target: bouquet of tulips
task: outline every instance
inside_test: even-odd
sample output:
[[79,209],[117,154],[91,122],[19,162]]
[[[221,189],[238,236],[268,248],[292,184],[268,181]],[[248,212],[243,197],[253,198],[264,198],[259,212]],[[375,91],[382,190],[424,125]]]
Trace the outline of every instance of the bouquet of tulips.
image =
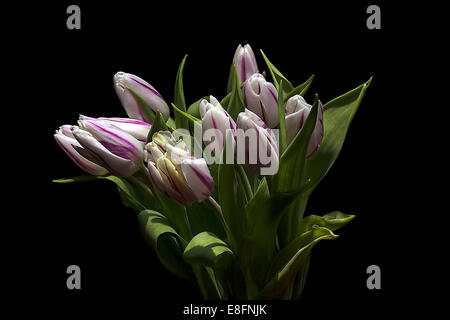
[[177,276],[196,283],[205,299],[298,299],[304,286],[312,248],[321,240],[338,238],[334,232],[355,217],[336,211],[321,216],[304,213],[310,195],[332,166],[342,147],[347,131],[370,81],[322,105],[317,95],[311,105],[303,97],[311,85],[314,76],[295,87],[269,60],[261,50],[272,82],[266,81],[266,72],[259,73],[254,53],[249,45],[237,47],[230,71],[226,95],[220,100],[212,95],[204,97],[188,105],[185,100],[183,85],[183,72],[186,56],[182,61],[176,77],[173,102],[170,107],[154,87],[135,75],[119,72],[114,77],[115,90],[129,118],[96,118],[81,116],[77,125],[62,125],[54,136],[58,144],[75,163],[89,175],[53,181],[60,183],[99,180],[108,180],[116,184],[123,204],[135,210],[144,237],[154,250],[163,265]]

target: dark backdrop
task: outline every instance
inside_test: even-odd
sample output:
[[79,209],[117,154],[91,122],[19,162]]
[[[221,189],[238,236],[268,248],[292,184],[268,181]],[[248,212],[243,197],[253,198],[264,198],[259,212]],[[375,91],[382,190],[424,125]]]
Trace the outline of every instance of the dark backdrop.
[[[373,76],[373,80],[353,122],[338,160],[312,196],[306,214],[324,214],[336,209],[358,217],[339,232],[340,239],[320,243],[313,251],[308,279],[301,301],[273,305],[276,316],[289,312],[344,316],[359,317],[395,306],[402,287],[402,263],[404,248],[398,241],[398,229],[402,219],[402,205],[395,198],[404,172],[398,170],[400,163],[398,140],[391,136],[399,128],[396,90],[401,79],[400,74],[406,70],[404,47],[411,36],[398,21],[399,10],[379,1],[382,12],[382,30],[366,29],[366,7],[373,3],[347,4],[307,3],[303,1],[244,4],[240,2],[202,5],[129,1],[94,5],[85,1],[77,1],[81,8],[81,30],[67,30],[66,23],[68,2],[45,6],[45,20],[41,22],[31,52],[38,54],[34,69],[42,89],[38,97],[40,156],[34,163],[34,182],[38,182],[31,201],[40,209],[34,216],[29,244],[33,261],[38,261],[37,278],[27,270],[22,272],[23,292],[29,292],[29,281],[38,279],[36,299],[44,298],[43,308],[61,306],[69,310],[91,310],[112,315],[120,308],[141,312],[169,312],[172,316],[181,315],[181,307],[199,299],[199,294],[164,268],[140,235],[134,213],[122,205],[114,185],[104,182],[70,185],[53,185],[51,179],[74,176],[82,173],[58,147],[51,135],[60,125],[74,123],[80,114],[92,116],[126,116],[114,91],[112,77],[118,71],[134,73],[150,82],[168,101],[172,101],[176,71],[183,56],[189,54],[183,75],[187,104],[209,94],[221,97],[225,93],[229,67],[237,45],[249,43],[256,52],[260,71],[267,70],[258,49],[262,48],[274,64],[295,84],[301,83],[314,73],[316,77],[306,98],[311,103],[315,92],[325,102],[358,86]],[[72,264],[80,265],[82,272],[82,289],[70,291],[66,288],[66,267]],[[366,268],[373,264],[381,267],[381,290],[368,290]]]

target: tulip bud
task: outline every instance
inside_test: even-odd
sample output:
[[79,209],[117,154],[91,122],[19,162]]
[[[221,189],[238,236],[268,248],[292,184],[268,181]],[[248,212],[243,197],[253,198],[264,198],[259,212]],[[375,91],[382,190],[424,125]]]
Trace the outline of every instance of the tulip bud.
[[249,77],[258,72],[257,62],[255,56],[251,47],[248,44],[243,47],[240,44],[237,48],[233,60],[235,64],[236,69],[238,78],[240,83],[245,82]]
[[154,134],[152,141],[145,146],[149,153],[148,160],[148,167],[151,177],[157,188],[167,196],[175,200],[183,205],[189,205],[195,202],[201,202],[210,196],[214,188],[214,182],[204,158],[196,159],[190,154],[186,145],[183,140],[177,141],[169,131],[161,131]]
[[[307,103],[303,97],[299,95],[296,95],[288,99],[285,111],[286,137],[288,145],[293,140],[302,127],[311,110],[312,106]],[[323,122],[323,106],[319,99],[318,106],[317,118],[314,130],[309,141],[306,157],[310,157],[318,149],[322,140],[324,131]]]
[[[202,121],[202,126],[203,136],[205,139],[205,145],[207,146],[211,145],[216,151],[221,152],[223,148],[225,137],[226,139],[226,131],[231,128],[234,137],[236,127],[235,123],[231,116],[225,111],[219,102],[215,97],[211,95],[210,98],[210,102],[204,99],[200,102],[199,109],[200,114]],[[212,129],[216,132],[211,132],[211,136],[208,135],[208,130]]]
[[[245,108],[245,112],[241,112],[238,116],[237,122],[236,141],[237,163],[243,163],[251,171],[263,175],[273,175],[278,171],[279,161],[279,154],[277,138],[274,133],[256,114]],[[246,149],[242,149],[244,145]]]
[[[63,150],[72,160],[76,164],[82,169],[88,173],[92,175],[105,175],[108,171],[94,162],[88,159],[89,155],[78,142],[73,135],[70,129],[72,127],[69,125],[65,125],[60,127],[56,132],[54,136],[55,139],[58,144]],[[85,156],[81,155],[84,154]]]
[[268,126],[272,128],[278,125],[279,121],[278,110],[278,92],[272,83],[266,81],[263,75],[256,73],[247,79],[242,90],[243,92],[244,101],[248,109],[257,114]]
[[87,150],[92,156],[96,163],[106,168],[114,174],[123,177],[129,177],[138,171],[142,166],[144,157],[143,144],[133,136],[121,130],[117,127],[107,122],[87,120],[78,120],[79,127],[72,127],[72,133],[83,148]]
[[103,117],[97,118],[93,118],[81,115],[80,116],[80,120],[87,120],[108,123],[114,126],[131,135],[140,141],[146,142],[148,134],[151,128],[151,124],[139,120],[127,118],[109,118]]
[[137,119],[142,121],[149,122],[140,107],[138,102],[130,91],[133,91],[138,96],[155,112],[160,111],[164,119],[166,122],[170,115],[169,107],[161,95],[148,83],[144,80],[132,74],[121,72],[117,72],[114,77],[114,84],[116,92],[127,114],[130,118]]

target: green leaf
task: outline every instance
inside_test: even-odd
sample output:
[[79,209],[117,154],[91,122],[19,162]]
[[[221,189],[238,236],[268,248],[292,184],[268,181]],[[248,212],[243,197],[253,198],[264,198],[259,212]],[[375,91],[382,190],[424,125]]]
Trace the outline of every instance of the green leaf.
[[297,189],[301,186],[303,182],[302,177],[308,143],[314,129],[318,110],[318,97],[316,96],[312,108],[303,126],[281,156],[280,159],[279,169],[277,173],[273,178],[273,186],[275,191],[289,191]]
[[177,107],[176,105],[172,104],[173,109],[174,107],[175,113],[179,115],[179,117],[183,117],[187,122],[187,126],[182,128],[190,130],[189,129],[189,123],[192,123],[193,126],[194,122],[199,121],[201,122],[201,120],[182,110]]
[[271,260],[275,251],[275,242],[278,226],[284,210],[299,198],[304,188],[304,187],[288,192],[276,192],[270,193],[266,178],[263,178],[254,196],[246,207],[246,215],[248,218],[248,226],[249,232],[245,237],[241,255],[242,263],[244,270],[248,267],[253,280],[258,287],[262,287]]
[[128,199],[132,199],[133,206],[137,211],[141,211],[141,210],[158,208],[159,207],[154,198],[150,195],[148,191],[142,188],[131,183],[124,178],[119,177],[111,175],[106,176],[102,176],[97,179],[102,179],[110,181],[116,184],[119,189],[126,195]]
[[344,142],[350,124],[361,102],[367,88],[371,81],[372,77],[370,80],[349,92],[334,99],[324,105],[324,136],[319,148],[306,162],[305,171],[305,177],[311,179],[311,183],[309,189],[305,192],[308,196],[310,194],[331,168],[339,154]]
[[339,211],[333,211],[323,216],[311,215],[304,218],[301,222],[299,226],[297,234],[301,234],[310,230],[311,230],[314,225],[324,227],[332,231],[334,231],[346,225],[355,218],[355,215],[348,215],[343,213]]
[[[244,111],[245,107],[245,104],[242,95],[241,87],[238,80],[236,70],[233,74],[234,78],[234,81],[232,81],[232,86],[230,96],[230,102],[229,100],[227,111],[232,118],[236,120],[239,113]],[[234,63],[232,67],[233,68],[235,69]]]
[[[278,91],[278,114],[280,122],[279,121],[280,146],[279,153],[282,155],[287,146],[286,134],[285,115],[285,102],[283,90]],[[281,78],[280,83],[281,86],[283,82]]]
[[218,173],[218,184],[217,184],[219,196],[219,202],[225,219],[228,224],[230,229],[238,244],[239,243],[246,230],[246,222],[245,207],[246,203],[245,192],[241,184],[238,183],[238,174],[235,164],[226,164],[226,151],[231,145],[231,131],[227,132],[226,142],[222,152],[222,163],[219,164]]
[[326,239],[333,239],[338,237],[332,231],[322,227],[315,227],[310,231],[302,234],[295,239],[285,248],[278,253],[271,266],[268,274],[268,278],[270,280],[261,292],[260,299],[277,299],[286,298],[286,292],[292,284],[299,269],[307,267],[301,264],[305,262],[305,256],[309,255],[311,248],[320,241]]
[[227,86],[227,94],[230,94],[232,91],[236,81],[237,81],[238,77],[237,78],[237,73],[234,61],[233,62],[230,67],[230,69]]
[[131,89],[129,88],[126,89],[129,90],[129,91],[133,96],[137,102],[142,112],[145,116],[150,124],[153,124],[155,119],[155,113],[149,105],[136,93]]
[[183,249],[187,244],[169,224],[165,216],[156,211],[148,210],[144,210],[138,214],[138,222],[143,235],[145,239],[157,254],[159,259],[167,269],[168,269],[177,276],[185,278],[192,278],[192,271],[189,265],[183,260],[182,255]]
[[231,92],[227,94],[220,102],[221,106],[225,109],[227,110],[229,106],[231,96]]
[[283,81],[282,85],[281,87],[284,92],[286,95],[291,92],[294,88],[287,78],[272,64],[262,50],[260,50],[267,65],[271,74],[275,86],[278,92],[280,92],[280,83],[282,79]]
[[[175,85],[174,99],[174,103],[181,111],[186,112],[186,105],[184,93],[183,82],[183,72],[186,59],[188,55],[185,55],[179,67],[177,74]],[[177,128],[182,128],[189,129],[188,125],[188,121],[178,113],[175,113],[175,122]]]
[[79,176],[68,178],[64,178],[52,180],[52,182],[57,183],[63,184],[70,183],[79,183],[93,181],[97,180],[98,177],[97,176],[89,175],[81,175],[83,176]]
[[199,110],[199,106],[202,100],[206,100],[209,102],[210,97],[209,96],[205,96],[205,97],[199,99],[190,105],[187,111],[187,113],[196,118],[201,119],[201,116]]
[[166,122],[166,126],[172,131],[176,129],[176,125],[174,119],[171,117],[170,116]]
[[147,136],[147,138],[146,142],[148,143],[152,141],[153,134],[160,131],[164,131],[168,130],[168,128],[159,110],[158,112],[157,110],[156,115],[154,121],[150,130]]
[[222,239],[226,239],[226,235],[221,223],[213,209],[212,209],[203,202],[200,203],[196,202],[187,207],[187,210],[192,232],[194,236],[204,231],[212,232],[220,238]]
[[286,101],[293,96],[296,95],[304,96],[310,87],[314,78],[314,73],[310,78],[303,83],[293,89],[289,92],[285,98]]
[[233,253],[226,243],[210,232],[203,232],[196,235],[188,244],[184,251],[183,258],[189,263],[222,269],[227,267],[232,261],[233,257]]

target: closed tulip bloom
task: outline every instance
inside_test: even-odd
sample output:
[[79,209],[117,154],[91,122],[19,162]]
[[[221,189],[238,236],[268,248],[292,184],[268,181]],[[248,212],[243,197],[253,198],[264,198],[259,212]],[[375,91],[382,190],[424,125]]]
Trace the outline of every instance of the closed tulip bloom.
[[116,117],[110,118],[103,117],[97,118],[93,118],[82,115],[80,115],[80,120],[88,120],[108,123],[112,125],[131,135],[140,141],[146,142],[147,136],[151,128],[151,124],[146,122],[135,119],[125,118],[114,118]]
[[279,121],[278,110],[278,93],[273,84],[265,80],[264,76],[258,73],[255,73],[246,81],[242,90],[245,103],[248,109],[257,114],[268,126],[272,128],[278,125]]
[[[75,164],[88,173],[92,175],[104,175],[109,172],[103,167],[88,159],[89,155],[88,154],[86,158],[86,153],[82,146],[78,142],[73,135],[70,129],[72,127],[69,125],[65,125],[60,127],[61,128],[55,132],[54,137],[57,143],[72,160]],[[84,154],[85,156],[81,155]]]
[[113,174],[123,177],[128,177],[134,174],[142,167],[144,156],[143,143],[131,135],[123,131],[110,123],[90,120],[78,120],[79,127],[72,127],[72,133],[83,148],[87,150],[92,156],[96,163],[106,168]]
[[223,147],[226,136],[226,132],[229,128],[234,136],[236,126],[235,122],[232,118],[223,108],[219,102],[215,97],[211,95],[209,102],[205,99],[200,102],[199,109],[200,114],[202,121],[202,130],[204,135],[207,130],[214,129],[218,130],[218,132],[213,132],[212,135],[215,139],[210,139],[213,141],[205,141],[206,145],[214,144],[214,149],[221,151]]
[[[238,163],[242,162],[243,154],[242,156],[243,132],[245,135],[245,166],[251,171],[263,175],[273,175],[278,171],[279,161],[279,153],[277,141],[277,138],[274,133],[256,114],[245,108],[245,112],[241,112],[238,116],[237,125],[236,139]],[[242,128],[242,132],[238,130]]]
[[139,97],[155,112],[160,111],[164,119],[167,120],[170,115],[169,107],[163,98],[156,89],[144,80],[132,74],[121,72],[117,72],[114,77],[114,84],[116,92],[127,114],[130,118],[137,119],[142,121],[149,122],[140,107],[138,102],[132,93],[133,92]]
[[148,160],[148,167],[151,178],[157,188],[167,196],[175,200],[183,205],[189,205],[195,202],[200,202],[208,198],[214,190],[214,182],[204,158],[196,159],[190,154],[186,145],[183,140],[177,141],[169,131],[161,131],[154,134],[152,142],[146,145],[146,148],[149,153]]
[[237,48],[233,60],[235,64],[236,69],[238,78],[241,84],[244,82],[254,74],[258,72],[258,68],[255,56],[251,47],[248,44],[243,47],[240,44]]
[[[285,110],[286,138],[288,145],[293,140],[302,127],[311,110],[312,106],[307,103],[303,97],[299,95],[296,95],[288,99]],[[324,132],[323,121],[323,106],[319,99],[318,104],[318,108],[316,124],[308,145],[306,157],[311,157],[319,147],[323,137]]]

